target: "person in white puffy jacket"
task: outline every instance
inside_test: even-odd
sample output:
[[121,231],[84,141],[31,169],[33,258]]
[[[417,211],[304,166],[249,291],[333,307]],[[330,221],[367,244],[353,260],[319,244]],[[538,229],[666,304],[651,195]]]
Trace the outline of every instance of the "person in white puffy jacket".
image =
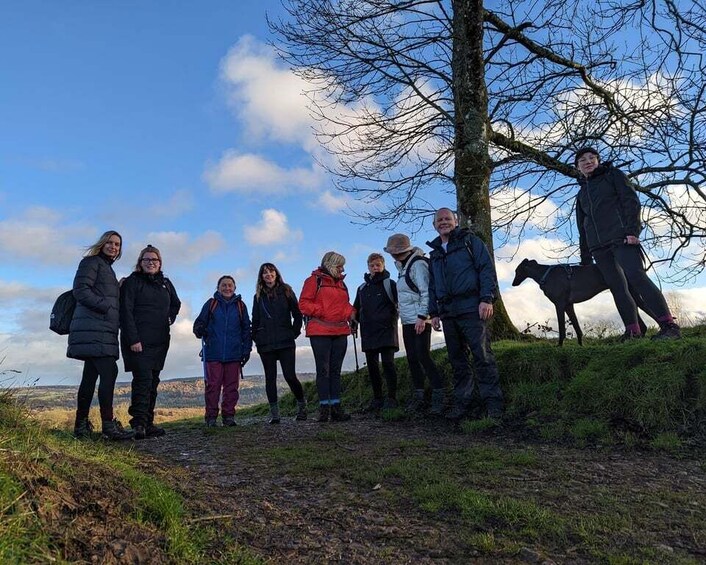
[[425,399],[425,374],[432,388],[430,415],[439,416],[443,415],[445,394],[444,385],[441,375],[430,355],[431,337],[432,328],[429,313],[429,265],[422,249],[413,246],[408,236],[403,234],[395,234],[389,237],[384,250],[394,258],[399,274],[397,286],[400,319],[402,323],[402,332],[410,373],[415,391],[406,410],[411,413],[422,413],[427,406]]

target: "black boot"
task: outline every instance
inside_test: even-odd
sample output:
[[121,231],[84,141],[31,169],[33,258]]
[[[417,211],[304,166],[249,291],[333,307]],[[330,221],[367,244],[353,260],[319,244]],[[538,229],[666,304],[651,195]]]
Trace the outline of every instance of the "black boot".
[[295,420],[300,421],[305,421],[307,418],[307,404],[305,399],[301,401],[297,401],[297,408],[298,408]]
[[431,407],[429,411],[429,415],[434,416],[442,416],[444,412],[445,404],[445,389],[432,389]]
[[76,419],[73,434],[76,439],[91,438],[93,431],[93,426],[90,421],[86,418]]
[[163,428],[155,425],[150,421],[145,427],[147,437],[151,438],[152,437],[160,437],[166,435],[166,430]]
[[105,439],[115,441],[130,440],[134,438],[134,432],[132,431],[125,430],[119,420],[115,419],[111,421],[102,421],[102,437]]
[[317,420],[319,422],[328,422],[331,412],[330,407],[329,405],[321,404],[319,407],[319,414]]
[[347,421],[351,419],[351,416],[344,411],[340,403],[331,405],[331,420],[338,422]]

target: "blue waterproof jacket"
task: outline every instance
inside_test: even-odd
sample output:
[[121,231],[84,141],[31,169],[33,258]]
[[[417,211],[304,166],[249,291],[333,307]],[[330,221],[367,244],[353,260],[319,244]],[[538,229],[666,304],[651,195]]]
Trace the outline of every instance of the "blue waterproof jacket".
[[[193,330],[196,337],[204,339],[203,357],[204,361],[235,362],[245,363],[249,358],[252,348],[251,322],[246,307],[238,294],[229,300],[225,300],[218,291],[213,298],[206,301],[193,325]],[[215,308],[211,308],[214,299],[216,303]]]
[[431,317],[454,317],[478,312],[479,301],[491,303],[496,299],[498,286],[495,268],[489,252],[483,241],[467,229],[458,227],[451,231],[446,251],[443,248],[440,236],[427,244],[432,248],[430,255],[429,312]]

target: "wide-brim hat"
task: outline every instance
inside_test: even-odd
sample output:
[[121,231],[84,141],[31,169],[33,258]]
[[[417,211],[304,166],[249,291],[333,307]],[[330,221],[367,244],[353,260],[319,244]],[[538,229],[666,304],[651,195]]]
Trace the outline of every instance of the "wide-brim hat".
[[404,234],[394,234],[388,238],[387,244],[384,248],[384,251],[392,255],[404,253],[410,251],[414,248],[408,236]]

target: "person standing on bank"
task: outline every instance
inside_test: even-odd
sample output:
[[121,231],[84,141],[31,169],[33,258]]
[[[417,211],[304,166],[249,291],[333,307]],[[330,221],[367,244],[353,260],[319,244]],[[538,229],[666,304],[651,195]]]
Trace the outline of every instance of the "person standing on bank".
[[170,342],[170,326],[176,320],[181,304],[173,284],[162,272],[162,259],[160,250],[148,244],[140,253],[133,273],[122,282],[120,300],[121,347],[126,372],[132,372],[130,416],[130,424],[137,440],[165,435],[165,430],[154,424],[154,415],[160,373],[163,368]]
[[117,360],[119,356],[118,334],[119,326],[119,304],[120,286],[111,265],[121,257],[122,237],[118,232],[110,230],[104,233],[95,244],[89,247],[79,266],[73,282],[73,295],[76,300],[76,306],[69,330],[67,357],[84,361],[82,377],[77,396],[77,406],[74,429],[74,436],[78,438],[90,437],[93,427],[88,418],[96,384],[99,378],[98,392],[103,438],[111,440],[128,440],[133,438],[133,432],[125,430],[113,413],[113,395],[118,372]]
[[344,273],[345,257],[333,251],[329,251],[323,257],[320,266],[305,280],[300,297],[299,307],[303,315],[307,317],[306,336],[309,337],[314,356],[316,369],[316,384],[320,404],[318,422],[350,420],[350,415],[345,412],[341,405],[341,370],[347,347],[347,339],[351,332],[350,325],[355,313],[353,307],[349,302],[349,293],[344,281]]
[[642,227],[640,216],[641,205],[636,192],[623,172],[613,167],[609,161],[602,165],[597,150],[591,147],[584,147],[576,153],[574,163],[581,175],[578,181],[580,186],[576,201],[576,218],[579,234],[581,265],[591,264],[594,259],[612,294],[625,328],[623,340],[641,337],[636,303],[631,295],[631,289],[642,297],[647,311],[659,325],[660,331],[652,339],[677,339],[681,337],[680,328],[675,322],[662,293],[646,274],[639,237]]
[[[367,259],[368,271],[364,276],[365,283],[358,287],[353,306],[356,312],[356,321],[359,325],[361,336],[361,348],[365,355],[373,392],[373,398],[368,411],[377,412],[381,409],[392,409],[397,407],[397,377],[394,360],[394,353],[399,350],[398,331],[398,301],[396,283],[390,280],[390,274],[385,268],[384,256],[373,252]],[[387,387],[387,396],[383,401],[382,381],[378,359],[382,361],[382,367]]]
[[225,275],[218,280],[217,289],[213,297],[204,304],[199,315],[194,322],[193,331],[196,337],[203,340],[202,354],[205,367],[205,421],[207,427],[216,427],[219,410],[219,400],[221,400],[220,412],[224,426],[235,426],[235,410],[239,397],[239,386],[243,368],[249,359],[252,347],[251,324],[247,309],[240,296],[235,294],[236,285],[233,276]]
[[447,418],[457,420],[467,415],[473,398],[475,385],[468,355],[469,348],[472,355],[479,393],[489,417],[497,420],[502,417],[504,402],[495,358],[491,348],[487,322],[493,316],[493,303],[497,295],[497,280],[495,268],[489,252],[483,241],[468,230],[459,227],[454,212],[447,208],[439,208],[434,217],[434,226],[439,236],[428,244],[432,249],[430,256],[430,312],[434,329],[440,329],[440,320],[443,320],[443,329],[448,355],[454,374],[454,405]]
[[432,326],[429,314],[429,262],[421,248],[413,246],[408,236],[403,234],[394,234],[388,238],[387,244],[384,250],[393,257],[399,274],[396,287],[399,301],[399,314],[402,324],[402,334],[410,373],[414,388],[413,396],[405,411],[411,413],[422,413],[426,407],[425,396],[425,374],[432,388],[432,399],[430,415],[439,416],[443,415],[445,391],[442,377],[430,355]]
[[285,283],[277,267],[271,263],[263,263],[259,270],[252,310],[253,339],[261,359],[265,376],[267,398],[270,406],[270,424],[278,424],[280,420],[277,385],[277,362],[279,361],[284,378],[297,401],[296,421],[307,420],[307,408],[303,388],[296,375],[295,365],[296,361],[296,351],[295,340],[300,336],[303,320],[296,296],[291,286]]

